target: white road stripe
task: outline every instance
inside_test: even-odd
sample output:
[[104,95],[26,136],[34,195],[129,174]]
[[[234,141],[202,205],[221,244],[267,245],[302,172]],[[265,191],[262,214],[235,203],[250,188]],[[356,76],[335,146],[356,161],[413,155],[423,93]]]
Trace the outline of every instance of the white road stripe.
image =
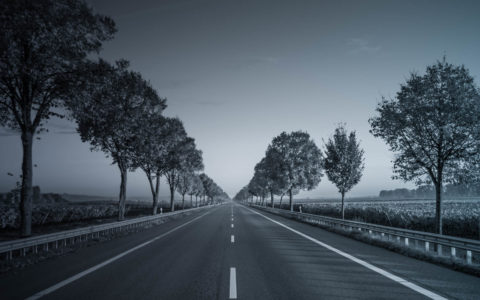
[[103,267],[125,256],[130,253],[135,251],[157,240],[162,238],[171,233],[189,224],[206,215],[211,212],[208,212],[172,229],[167,232],[160,235],[150,240],[132,248],[109,259],[101,263],[83,271],[56,284],[25,299],[30,300],[38,299],[59,289]]
[[407,280],[388,272],[369,263],[333,247],[307,235],[296,230],[282,223],[272,219],[247,207],[244,207],[252,212],[261,216],[268,220],[293,232],[313,242],[338,254],[367,268],[394,281],[419,293],[431,299],[440,300],[447,300],[447,299],[433,292],[419,286]]
[[234,228],[234,224],[231,224],[231,228]]
[[230,284],[229,295],[229,299],[237,299],[237,293],[236,274],[236,268],[232,267],[230,269]]
[[232,223],[234,220],[233,216],[231,219]]
[[234,243],[234,235],[231,235],[231,243]]

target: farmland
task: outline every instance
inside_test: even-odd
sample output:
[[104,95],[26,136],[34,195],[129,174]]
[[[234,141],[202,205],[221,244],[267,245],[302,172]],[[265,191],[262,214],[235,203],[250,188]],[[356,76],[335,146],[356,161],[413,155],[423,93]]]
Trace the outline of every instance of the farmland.
[[[345,216],[346,219],[382,225],[421,231],[434,232],[435,226],[435,200],[403,200],[373,201],[346,201]],[[456,200],[444,200],[442,209],[444,234],[466,238],[479,239],[480,215],[480,199],[474,199]],[[294,208],[297,212],[302,206],[302,212],[315,214],[339,218],[341,214],[340,201],[311,201],[295,204]],[[285,203],[281,208],[287,208]]]

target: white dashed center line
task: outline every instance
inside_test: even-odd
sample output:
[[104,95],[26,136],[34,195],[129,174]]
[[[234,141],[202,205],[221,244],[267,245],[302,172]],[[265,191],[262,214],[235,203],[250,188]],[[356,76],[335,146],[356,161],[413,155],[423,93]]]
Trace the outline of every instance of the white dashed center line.
[[230,284],[229,295],[229,299],[237,299],[237,295],[236,276],[236,268],[232,267],[230,269]]
[[231,235],[231,243],[234,243],[234,235]]

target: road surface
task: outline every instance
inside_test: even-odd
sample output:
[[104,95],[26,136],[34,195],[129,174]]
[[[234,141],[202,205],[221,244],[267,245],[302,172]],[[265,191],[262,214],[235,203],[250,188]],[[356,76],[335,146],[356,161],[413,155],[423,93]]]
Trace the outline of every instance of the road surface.
[[47,260],[19,271],[7,273],[0,276],[0,299],[7,299],[240,299],[469,299],[480,299],[480,278],[468,275],[407,257],[326,231],[319,228],[248,208],[237,204],[226,204],[165,223],[147,230],[80,249],[73,253]]

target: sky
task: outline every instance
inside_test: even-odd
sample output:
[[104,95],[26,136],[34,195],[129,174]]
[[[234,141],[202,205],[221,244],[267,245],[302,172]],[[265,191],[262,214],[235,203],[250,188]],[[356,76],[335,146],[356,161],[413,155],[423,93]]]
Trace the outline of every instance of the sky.
[[[391,180],[393,154],[382,140],[374,137],[369,133],[368,119],[375,115],[375,107],[382,97],[393,97],[411,72],[424,73],[426,67],[445,55],[452,64],[465,64],[479,86],[480,64],[479,1],[339,1],[173,0],[149,1],[89,0],[95,12],[111,16],[117,24],[118,32],[113,40],[105,43],[100,56],[112,62],[123,57],[130,61],[132,70],[140,72],[167,101],[166,116],[176,116],[183,120],[186,129],[203,152],[205,170],[231,197],[251,179],[255,164],[260,161],[273,137],[284,131],[304,130],[308,132],[321,149],[339,123],[346,123],[347,129],[356,131],[365,152],[365,169],[361,182],[346,196],[355,197],[377,195],[380,190],[402,187],[414,188],[414,184]],[[111,196],[117,195],[120,182],[119,170],[102,152],[91,152],[88,144],[82,143],[73,123],[63,120],[51,120],[47,127],[51,130],[34,143],[34,184],[38,184],[44,192],[68,193]],[[0,191],[7,191],[14,187],[20,173],[21,161],[21,145],[19,135],[4,129],[0,132]],[[149,191],[145,175],[138,171],[129,174],[127,192],[129,197],[148,197]],[[325,175],[317,189],[302,193],[297,197],[333,197],[339,195]],[[167,188],[164,183],[161,190],[166,194]]]

